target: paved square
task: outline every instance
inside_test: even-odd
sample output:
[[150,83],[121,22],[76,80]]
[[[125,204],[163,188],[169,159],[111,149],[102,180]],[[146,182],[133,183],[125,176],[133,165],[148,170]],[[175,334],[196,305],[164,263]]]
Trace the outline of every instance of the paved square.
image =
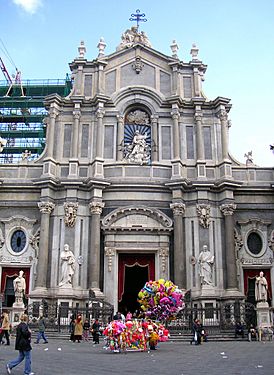
[[[69,375],[87,375],[128,374],[141,375],[145,374],[174,375],[191,375],[195,374],[212,375],[274,375],[274,342],[208,342],[199,346],[191,345],[186,342],[168,342],[160,344],[157,351],[151,352],[129,352],[125,354],[117,354],[106,351],[103,347],[104,343],[102,338],[99,346],[88,342],[77,343],[56,339],[46,344],[33,345],[33,351],[32,355],[33,363],[32,368],[36,375],[64,374]],[[8,360],[13,358],[18,354],[14,349],[14,338],[9,346],[0,346],[0,375],[5,374],[5,365]],[[13,375],[23,375],[23,364],[12,370]]]

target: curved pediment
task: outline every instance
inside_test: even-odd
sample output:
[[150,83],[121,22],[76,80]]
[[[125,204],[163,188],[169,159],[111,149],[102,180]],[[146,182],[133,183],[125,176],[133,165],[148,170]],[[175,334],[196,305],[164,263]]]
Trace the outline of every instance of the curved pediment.
[[126,207],[118,208],[103,218],[102,223],[102,229],[118,229],[137,230],[141,228],[143,230],[168,230],[168,231],[172,229],[172,220],[166,215],[158,209],[150,208],[143,206],[135,207],[137,206],[128,206]]

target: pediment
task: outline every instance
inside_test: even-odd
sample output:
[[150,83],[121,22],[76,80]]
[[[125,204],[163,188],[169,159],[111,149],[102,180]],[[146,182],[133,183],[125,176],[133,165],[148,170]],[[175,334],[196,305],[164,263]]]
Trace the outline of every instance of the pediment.
[[159,210],[146,207],[143,206],[139,207],[131,206],[120,208],[113,211],[102,219],[102,229],[121,229],[136,230],[140,229],[147,230],[172,230],[172,221],[169,217]]

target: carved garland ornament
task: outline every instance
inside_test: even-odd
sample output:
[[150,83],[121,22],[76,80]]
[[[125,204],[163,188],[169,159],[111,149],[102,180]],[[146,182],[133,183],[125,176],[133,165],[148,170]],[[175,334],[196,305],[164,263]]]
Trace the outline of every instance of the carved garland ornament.
[[199,217],[199,221],[200,225],[204,228],[208,228],[210,224],[210,206],[205,204],[197,204],[196,209],[197,207],[197,213]]
[[65,225],[69,227],[74,227],[76,222],[77,213],[78,207],[78,203],[72,202],[66,202],[64,203],[65,219]]
[[111,248],[105,248],[105,254],[107,258],[108,256],[108,272],[111,272],[112,270],[112,258],[114,255],[114,250]]
[[166,248],[161,248],[159,252],[159,254],[161,258],[162,273],[166,271],[167,259],[169,255],[169,250]]

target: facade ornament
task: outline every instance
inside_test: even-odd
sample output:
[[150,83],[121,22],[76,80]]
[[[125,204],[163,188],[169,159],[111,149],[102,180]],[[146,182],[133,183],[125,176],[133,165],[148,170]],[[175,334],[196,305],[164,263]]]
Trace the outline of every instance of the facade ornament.
[[197,211],[197,213],[199,217],[199,221],[200,225],[204,228],[208,228],[210,224],[211,220],[210,219],[210,205],[204,204],[198,204],[196,205]]
[[228,203],[230,204],[222,204],[220,207],[220,209],[224,216],[226,216],[233,215],[233,214],[237,207],[237,205],[233,203]]
[[198,122],[202,122],[203,114],[201,111],[196,111],[194,117],[195,121]]
[[222,109],[218,114],[218,118],[222,121],[227,121],[228,117],[226,110]]
[[102,120],[103,116],[104,118],[105,112],[102,108],[98,108],[96,112],[96,115],[97,119],[101,118]]
[[75,109],[73,112],[74,119],[79,120],[80,120],[81,115],[81,111],[79,109]]
[[37,257],[39,249],[40,233],[40,228],[38,228],[36,232],[34,234],[30,235],[29,240],[30,245],[32,246],[35,251],[35,254]]
[[102,213],[102,211],[105,205],[106,204],[100,201],[93,201],[89,203],[90,213],[92,214],[101,215]]
[[0,139],[0,154],[2,152],[7,143],[7,140],[2,138],[1,136]]
[[143,68],[144,67],[144,63],[143,65],[141,58],[142,57],[136,56],[135,61],[132,65],[133,68],[136,72],[136,74],[139,74]]
[[105,55],[105,51],[106,45],[105,41],[103,37],[101,37],[99,42],[97,46],[97,47],[99,51],[98,57],[101,57]]
[[169,249],[167,248],[160,248],[159,253],[160,258],[161,256],[161,262],[162,272],[166,272],[167,261],[169,254]]
[[172,57],[178,59],[178,57],[177,53],[179,48],[177,42],[174,40],[173,40],[171,45],[170,46],[172,53]]
[[116,50],[118,51],[124,49],[129,48],[136,44],[141,44],[151,48],[151,44],[147,36],[144,31],[138,32],[138,27],[134,26],[130,27],[132,28],[126,30],[122,35],[121,38],[121,42],[117,48]]
[[65,225],[69,227],[74,227],[75,225],[77,214],[78,207],[78,203],[76,202],[66,202],[64,203],[65,219]]
[[170,203],[170,208],[172,209],[174,217],[175,216],[183,216],[185,212],[185,204],[180,202]]
[[235,227],[234,229],[234,242],[235,250],[236,260],[239,260],[239,252],[241,249],[243,245],[243,239],[241,233],[240,235]]
[[55,204],[51,202],[38,202],[38,206],[41,213],[50,214],[51,214],[51,213],[55,207]]
[[124,147],[124,159],[129,162],[132,163],[136,163],[141,165],[150,163],[149,162],[151,157],[151,149],[150,145],[146,142],[147,137],[148,139],[147,133],[143,134],[141,134],[139,130],[136,130],[133,137],[132,142],[131,144],[125,144]]
[[179,110],[177,108],[173,108],[171,112],[172,119],[175,120],[179,120],[180,114]]
[[108,272],[111,272],[112,270],[112,258],[114,255],[114,250],[112,248],[106,247],[105,250],[105,254],[107,258],[108,256]]
[[83,40],[82,42],[81,40],[80,45],[78,48],[79,58],[83,59],[85,58],[86,48]]
[[192,49],[191,47],[190,53],[192,57],[192,61],[194,60],[198,60],[198,55],[199,49],[194,42],[192,45]]
[[246,166],[254,165],[252,154],[252,150],[244,154],[244,156],[246,159]]
[[274,230],[272,230],[272,231],[269,238],[268,242],[268,246],[270,247],[273,252],[274,252]]
[[127,114],[126,119],[128,123],[139,125],[147,125],[151,122],[150,121],[148,114],[146,112],[139,110],[134,110],[136,111],[132,111]]

